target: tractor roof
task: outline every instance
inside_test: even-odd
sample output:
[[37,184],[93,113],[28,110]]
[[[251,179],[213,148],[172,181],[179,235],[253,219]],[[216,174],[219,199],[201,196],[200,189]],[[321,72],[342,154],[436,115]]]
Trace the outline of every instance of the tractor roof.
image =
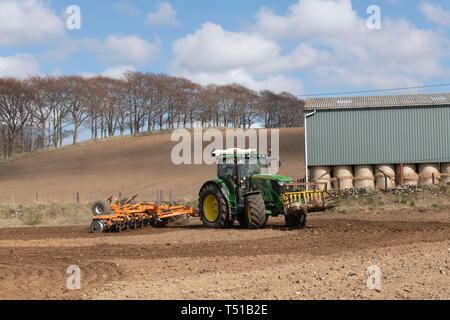
[[262,154],[258,153],[256,149],[248,149],[230,148],[232,149],[221,150],[217,150],[213,151],[212,155],[216,157],[221,157],[225,158],[234,157],[235,153],[238,157],[248,156],[259,157],[265,157],[268,155],[266,154]]

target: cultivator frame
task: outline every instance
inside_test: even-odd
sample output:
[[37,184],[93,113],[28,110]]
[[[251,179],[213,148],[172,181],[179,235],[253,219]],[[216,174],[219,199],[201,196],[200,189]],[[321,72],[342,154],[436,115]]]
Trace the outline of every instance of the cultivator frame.
[[94,202],[92,209],[94,217],[90,227],[92,233],[115,232],[120,232],[129,229],[135,229],[152,226],[155,227],[162,227],[166,226],[170,219],[182,216],[198,216],[198,210],[188,206],[173,206],[166,203],[144,202],[135,203],[137,195],[126,199],[118,199],[114,201],[112,196],[106,201],[98,201]]

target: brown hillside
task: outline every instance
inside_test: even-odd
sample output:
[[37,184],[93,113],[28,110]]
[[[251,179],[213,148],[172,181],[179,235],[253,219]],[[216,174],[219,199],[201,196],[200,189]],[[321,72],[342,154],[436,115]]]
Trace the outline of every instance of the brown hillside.
[[[171,159],[171,152],[176,143],[170,142],[171,134],[158,135],[107,141],[99,143],[69,147],[62,150],[41,153],[0,165],[0,204],[6,205],[15,204],[28,204],[34,202],[36,193],[39,193],[39,203],[66,202],[74,202],[78,191],[81,201],[85,202],[103,199],[121,192],[123,196],[138,193],[141,200],[155,200],[157,190],[164,190],[167,199],[169,189],[174,189],[174,198],[187,201],[195,199],[202,183],[216,176],[216,166],[198,165],[173,165]],[[281,174],[294,177],[304,177],[304,157],[303,128],[293,128],[291,129],[280,129],[280,154],[282,161]]]

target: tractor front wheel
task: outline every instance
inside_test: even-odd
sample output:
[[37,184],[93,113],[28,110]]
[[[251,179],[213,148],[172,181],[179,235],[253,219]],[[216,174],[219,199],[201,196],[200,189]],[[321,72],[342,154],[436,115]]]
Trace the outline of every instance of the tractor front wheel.
[[225,228],[229,227],[233,223],[227,220],[227,203],[225,198],[219,189],[219,188],[212,184],[208,184],[201,189],[199,196],[199,210],[201,219],[203,223],[206,227],[213,228]]
[[250,229],[257,229],[266,227],[267,219],[266,209],[265,205],[264,200],[261,194],[253,194],[255,195],[250,195],[246,197],[245,213],[244,213],[247,226]]

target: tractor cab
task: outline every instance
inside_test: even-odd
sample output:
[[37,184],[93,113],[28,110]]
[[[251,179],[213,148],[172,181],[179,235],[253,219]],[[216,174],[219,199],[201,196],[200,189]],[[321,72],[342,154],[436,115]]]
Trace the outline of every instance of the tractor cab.
[[269,172],[271,159],[266,154],[247,153],[242,154],[237,154],[235,160],[233,155],[222,155],[218,157],[218,170],[217,175],[219,179],[222,179],[226,183],[228,187],[234,190],[236,187],[237,176],[239,175],[239,180],[247,189],[250,187],[248,184],[252,176],[268,174]]

